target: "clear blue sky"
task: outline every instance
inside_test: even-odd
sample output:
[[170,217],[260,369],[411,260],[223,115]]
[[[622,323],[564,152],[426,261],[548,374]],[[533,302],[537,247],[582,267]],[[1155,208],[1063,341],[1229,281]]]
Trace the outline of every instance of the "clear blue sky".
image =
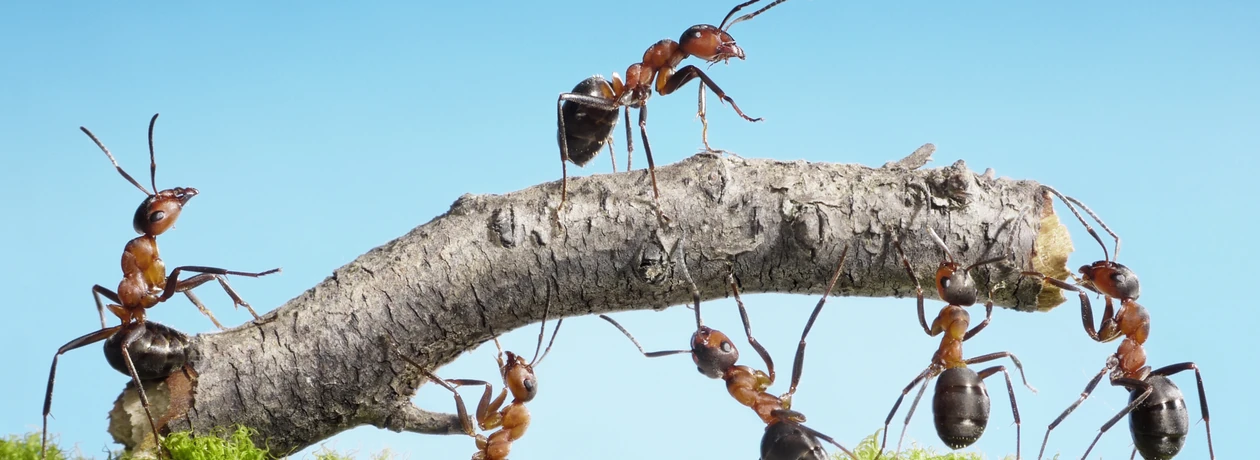
[[[9,329],[0,342],[9,357],[0,387],[0,433],[38,431],[47,367],[58,345],[99,327],[88,287],[117,284],[119,250],[132,236],[130,215],[143,197],[117,175],[78,126],[91,127],[134,175],[144,175],[146,121],[157,111],[158,186],[195,186],[201,191],[160,245],[166,262],[255,270],[283,266],[283,275],[233,284],[255,307],[266,312],[324,279],[332,270],[443,212],[462,193],[504,193],[556,179],[555,96],[591,74],[622,73],[649,45],[698,23],[717,23],[735,2],[642,0],[635,2],[404,2],[352,7],[293,2],[280,7],[232,1],[196,4],[8,3],[0,7],[0,141],[5,165],[0,171],[6,263],[0,265]],[[1218,458],[1240,458],[1256,449],[1244,434],[1254,425],[1256,366],[1254,291],[1256,146],[1260,144],[1260,7],[1248,2],[897,2],[792,0],[731,30],[749,59],[711,67],[709,73],[759,124],[745,122],[710,97],[711,143],[753,157],[882,165],[929,141],[939,146],[933,167],[964,159],[978,172],[992,166],[1000,176],[1043,181],[1088,202],[1125,238],[1121,261],[1138,271],[1154,327],[1147,348],[1153,366],[1193,360],[1202,366],[1210,398]],[[763,425],[682,357],[643,360],[617,332],[594,317],[568,320],[552,354],[540,369],[541,388],[528,434],[514,445],[512,458],[753,458]],[[912,299],[833,299],[816,327],[797,404],[814,427],[851,445],[877,429],[901,388],[927,364],[938,340],[921,334]],[[1117,345],[1093,343],[1082,333],[1075,304],[1044,315],[997,311],[991,327],[966,344],[967,356],[1009,349],[1021,358],[1039,394],[1016,388],[1024,423],[1024,455],[1033,458],[1046,425],[1075,398]],[[111,447],[104,416],[127,378],[111,370],[94,345],[62,359],[51,429],[89,455]],[[649,124],[660,164],[680,161],[701,146],[692,85],[675,95],[652,98]],[[388,432],[366,427],[331,438],[324,445],[365,455],[387,447],[405,458],[465,458],[475,450],[471,439]],[[780,363],[789,363],[796,338],[816,296],[749,296],[754,329]],[[1124,391],[1104,385],[1054,433],[1050,449],[1076,459],[1102,423],[1128,401]],[[692,328],[687,310],[616,315],[650,348],[684,347]],[[994,457],[1015,451],[1006,396],[995,379],[991,427],[975,448]],[[495,380],[491,344],[438,371],[444,377]],[[209,332],[214,327],[183,300],[152,310],[151,318],[189,332]],[[1124,421],[1103,438],[1096,456],[1127,459],[1131,443]],[[942,450],[927,407],[920,408],[907,436]],[[711,302],[705,320],[719,329],[738,331],[738,317],[729,302]],[[226,324],[239,324],[249,317],[210,289],[201,296]],[[428,409],[451,410],[449,393],[425,386],[416,401]],[[1181,458],[1207,458],[1203,425],[1195,423]],[[503,338],[509,349],[531,349],[536,329],[531,327]],[[1101,257],[1078,232],[1073,267]],[[608,173],[606,152],[585,169],[569,168],[575,174]],[[1191,375],[1174,378],[1197,408]]]

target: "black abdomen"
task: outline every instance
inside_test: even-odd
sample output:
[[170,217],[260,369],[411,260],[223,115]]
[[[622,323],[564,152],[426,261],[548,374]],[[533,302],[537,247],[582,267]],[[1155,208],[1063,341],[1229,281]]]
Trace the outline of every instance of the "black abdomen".
[[809,429],[797,423],[785,421],[778,421],[767,426],[761,442],[760,449],[761,453],[760,460],[827,460],[828,458],[820,443]]
[[121,351],[121,346],[127,336],[132,334],[135,328],[140,328],[139,336],[129,347],[128,352],[139,378],[144,380],[165,378],[186,364],[189,345],[189,338],[184,334],[170,327],[154,322],[145,322],[125,327],[107,339],[104,346],[104,353],[111,367],[126,375],[130,375]]
[[937,433],[941,440],[952,449],[958,449],[971,445],[981,437],[989,421],[990,400],[983,382],[976,372],[964,367],[946,369],[938,378],[933,399],[933,411]]
[[[1150,460],[1172,459],[1183,448],[1189,428],[1189,416],[1182,393],[1176,385],[1165,376],[1155,375],[1148,377],[1145,381],[1153,386],[1153,391],[1145,401],[1129,414],[1130,429],[1135,446],[1145,459]],[[1130,391],[1130,403],[1140,393]]]
[[[562,107],[562,113],[568,149],[568,160],[581,167],[595,157],[609,139],[617,122],[618,110],[595,107],[572,101],[564,101]],[[612,86],[601,76],[591,76],[575,86],[570,93],[605,99],[611,104]],[[559,129],[556,139],[559,143]]]

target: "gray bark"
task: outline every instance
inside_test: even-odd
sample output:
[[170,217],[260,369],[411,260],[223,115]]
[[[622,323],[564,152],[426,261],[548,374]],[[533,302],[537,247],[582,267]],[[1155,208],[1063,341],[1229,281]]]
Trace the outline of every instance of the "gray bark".
[[[409,401],[422,379],[383,344],[386,332],[402,341],[401,351],[432,370],[500,333],[541,320],[546,307],[551,318],[641,309],[659,309],[688,302],[690,290],[680,271],[682,260],[705,300],[727,295],[727,273],[736,273],[746,292],[821,293],[843,247],[850,247],[837,295],[914,297],[916,287],[903,268],[891,242],[900,238],[928,298],[937,298],[932,276],[943,256],[926,233],[928,225],[943,236],[961,264],[1010,253],[1008,261],[979,268],[972,273],[982,291],[1000,284],[994,296],[997,305],[1027,311],[1052,308],[1055,300],[1038,300],[1041,284],[1018,273],[1067,256],[1063,246],[1037,248],[1039,234],[1051,232],[1041,219],[1052,214],[1038,184],[971,173],[961,161],[946,168],[917,170],[932,152],[927,144],[909,158],[883,167],[748,159],[703,154],[657,170],[662,208],[671,220],[664,226],[657,220],[646,170],[571,179],[567,207],[555,214],[561,185],[555,181],[504,195],[463,195],[446,213],[338,269],[328,279],[266,315],[263,322],[195,338],[190,365],[197,375],[192,394],[178,394],[192,407],[169,422],[169,429],[205,432],[239,423],[259,431],[258,440],[278,454],[302,448],[363,423],[392,430],[437,434],[460,433],[460,425],[453,415],[422,410]],[[123,444],[134,444],[147,427],[120,430]],[[114,423],[139,423],[134,406],[130,417],[115,417]]]

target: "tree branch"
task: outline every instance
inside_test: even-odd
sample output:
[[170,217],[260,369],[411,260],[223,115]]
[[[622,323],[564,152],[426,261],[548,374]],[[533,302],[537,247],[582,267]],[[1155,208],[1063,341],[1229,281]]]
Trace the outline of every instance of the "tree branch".
[[[259,430],[259,441],[278,453],[299,449],[361,424],[437,435],[461,432],[454,415],[426,412],[409,402],[422,378],[387,349],[381,338],[388,332],[402,341],[401,352],[435,369],[500,333],[539,321],[547,304],[552,317],[666,307],[689,301],[689,290],[670,251],[682,240],[686,264],[704,300],[726,296],[725,275],[736,272],[747,292],[821,293],[843,246],[851,246],[838,294],[877,297],[914,295],[914,284],[906,275],[890,242],[899,237],[927,294],[936,298],[932,275],[943,256],[925,233],[928,225],[943,236],[961,263],[1011,253],[1008,262],[980,267],[972,274],[983,291],[997,283],[996,304],[1026,311],[1050,308],[1063,300],[1038,300],[1041,283],[1019,277],[1019,270],[1033,268],[1062,278],[1069,244],[1038,184],[971,173],[961,161],[942,169],[916,170],[932,151],[927,144],[911,158],[876,169],[852,165],[727,158],[704,154],[658,169],[662,208],[672,221],[663,228],[656,218],[646,170],[571,179],[568,206],[556,216],[560,183],[552,182],[504,195],[462,196],[446,213],[340,268],[329,278],[265,316],[264,322],[195,338],[189,366],[196,371],[191,391],[171,398],[182,401],[186,414],[168,414],[170,429],[204,432],[238,423]],[[144,417],[116,417],[115,423],[140,422]],[[123,436],[120,442],[134,446],[136,436]]]

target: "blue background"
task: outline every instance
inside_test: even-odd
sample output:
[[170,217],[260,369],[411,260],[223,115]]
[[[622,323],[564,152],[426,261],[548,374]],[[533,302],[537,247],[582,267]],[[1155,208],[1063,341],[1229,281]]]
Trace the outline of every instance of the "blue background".
[[[130,215],[143,197],[116,174],[78,127],[90,127],[134,175],[145,175],[145,122],[157,111],[158,187],[195,186],[202,191],[160,244],[167,262],[255,270],[284,266],[281,276],[233,281],[239,293],[264,312],[303,292],[353,258],[443,213],[461,193],[504,193],[556,179],[555,96],[590,74],[622,73],[651,44],[697,23],[717,23],[735,2],[640,0],[633,2],[404,2],[354,6],[220,1],[195,5],[9,2],[0,7],[0,187],[6,263],[0,264],[0,291],[7,297],[6,378],[0,380],[0,433],[37,432],[48,363],[58,345],[99,327],[87,287],[117,283],[119,250],[132,236]],[[1242,458],[1256,447],[1241,437],[1255,415],[1256,350],[1253,276],[1260,85],[1260,7],[1250,2],[1058,2],[1030,5],[1001,2],[857,2],[793,0],[730,30],[749,57],[707,71],[759,124],[749,124],[710,97],[711,144],[751,157],[882,165],[929,141],[939,146],[932,167],[963,159],[975,170],[1051,184],[1086,201],[1125,239],[1120,260],[1139,272],[1154,325],[1147,348],[1152,366],[1195,360],[1205,373],[1219,458]],[[597,317],[569,320],[544,366],[530,432],[513,446],[513,458],[753,458],[763,425],[729,397],[720,383],[698,376],[686,357],[646,360]],[[900,389],[928,363],[938,341],[920,333],[910,299],[835,298],[819,320],[796,404],[813,426],[851,446],[878,428]],[[1007,349],[1019,355],[1038,394],[1015,388],[1024,422],[1024,456],[1033,457],[1046,425],[1073,400],[1117,345],[1091,343],[1082,332],[1074,303],[1044,315],[998,310],[990,328],[966,344],[967,356]],[[103,418],[127,378],[110,369],[95,346],[62,359],[51,427],[63,440],[94,456],[111,446]],[[387,447],[403,458],[463,458],[475,450],[470,438],[395,433],[362,426],[320,444],[365,456]],[[676,95],[652,98],[649,124],[661,164],[679,161],[701,147],[691,84]],[[785,367],[815,296],[758,295],[746,298],[759,339]],[[1128,401],[1123,391],[1104,385],[1053,434],[1049,450],[1076,459],[1102,423]],[[687,309],[616,315],[650,349],[683,347],[693,327]],[[1014,432],[1000,380],[990,380],[994,411],[988,433],[973,448],[994,458],[1014,451]],[[151,318],[189,332],[211,332],[213,326],[184,300],[153,310]],[[491,344],[438,371],[444,377],[495,380]],[[1127,458],[1132,446],[1123,421],[1095,449],[1094,458]],[[921,407],[906,437],[939,449],[928,408]],[[249,319],[211,288],[200,295],[227,325]],[[707,305],[707,323],[738,332],[738,319],[729,301]],[[415,401],[424,408],[450,411],[450,393],[426,385]],[[1196,422],[1181,458],[1207,458],[1203,423]],[[1078,248],[1072,266],[1098,260],[1102,253],[1072,224]],[[532,349],[536,328],[528,327],[502,339],[509,349]],[[1198,421],[1192,376],[1176,376]],[[574,174],[609,173],[605,154]]]

